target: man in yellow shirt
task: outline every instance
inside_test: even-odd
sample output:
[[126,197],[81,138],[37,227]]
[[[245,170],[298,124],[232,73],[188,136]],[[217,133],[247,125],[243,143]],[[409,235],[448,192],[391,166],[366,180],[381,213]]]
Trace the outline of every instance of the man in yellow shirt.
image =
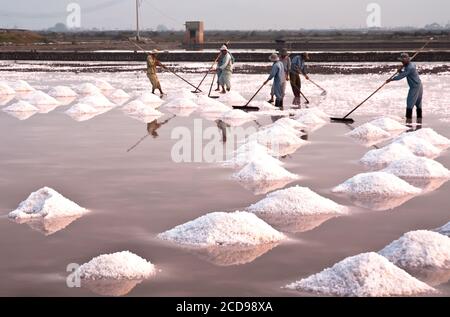
[[157,88],[160,92],[161,96],[165,95],[164,94],[162,90],[160,82],[157,76],[157,66],[162,66],[162,64],[158,61],[157,56],[158,51],[156,50],[152,50],[154,51],[150,52],[147,58],[147,76],[149,79],[151,83],[152,87],[152,93],[154,93]]

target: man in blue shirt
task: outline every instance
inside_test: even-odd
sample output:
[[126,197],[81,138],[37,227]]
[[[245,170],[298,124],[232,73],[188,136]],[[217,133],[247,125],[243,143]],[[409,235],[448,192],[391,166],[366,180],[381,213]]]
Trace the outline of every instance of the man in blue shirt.
[[300,73],[307,79],[309,79],[306,68],[305,61],[309,60],[309,56],[308,53],[302,53],[301,55],[297,55],[292,59],[290,73],[290,82],[294,96],[293,105],[301,106],[301,84]]
[[275,52],[269,58],[272,63],[273,61],[271,72],[268,78],[263,84],[266,84],[273,79],[273,88],[274,94],[276,98],[275,102],[275,106],[282,109],[283,105],[283,101],[285,93],[286,83],[286,75],[284,70],[284,66],[279,57]]
[[402,53],[399,59],[403,64],[400,68],[398,74],[391,79],[389,79],[385,82],[389,83],[391,81],[397,81],[402,79],[406,77],[408,84],[410,88],[408,93],[407,100],[406,118],[411,120],[414,106],[416,106],[417,119],[422,119],[422,108],[423,86],[420,78],[417,71],[415,64],[411,62],[411,59],[407,53]]

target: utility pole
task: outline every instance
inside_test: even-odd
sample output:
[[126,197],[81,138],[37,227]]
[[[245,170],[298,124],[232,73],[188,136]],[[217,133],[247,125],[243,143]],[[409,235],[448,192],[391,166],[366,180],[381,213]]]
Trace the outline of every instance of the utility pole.
[[139,0],[136,0],[136,40],[139,41],[140,39],[139,22]]

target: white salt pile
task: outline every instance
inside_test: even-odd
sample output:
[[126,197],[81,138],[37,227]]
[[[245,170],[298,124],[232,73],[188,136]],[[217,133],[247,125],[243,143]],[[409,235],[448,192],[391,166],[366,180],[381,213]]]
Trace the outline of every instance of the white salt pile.
[[407,158],[396,160],[389,164],[383,171],[386,172],[391,173],[399,177],[408,178],[450,178],[450,171],[441,164],[433,160],[423,157],[414,157],[410,158]]
[[450,222],[448,222],[448,223],[441,227],[434,230],[441,234],[450,237]]
[[130,95],[123,90],[122,89],[118,89],[115,91],[110,96],[110,98],[114,99],[118,99],[121,100],[126,99],[126,100],[130,99]]
[[7,84],[3,82],[0,82],[0,95],[14,95],[15,93],[15,91]]
[[80,85],[75,88],[78,93],[82,95],[94,95],[101,94],[101,90],[93,84],[91,83],[85,83]]
[[224,247],[235,246],[254,246],[278,242],[286,238],[283,234],[277,231],[252,213],[236,211],[232,213],[220,212],[209,213],[196,219],[159,234],[158,238],[187,246],[196,247],[203,247],[220,246]]
[[396,160],[407,158],[417,158],[407,147],[402,144],[398,143],[393,143],[379,149],[374,149],[369,151],[360,159],[360,163],[367,166],[374,168],[383,168],[392,162]]
[[221,117],[221,119],[225,121],[230,120],[244,120],[248,121],[255,120],[258,118],[252,114],[248,113],[244,111],[235,109],[231,110],[228,109],[228,111],[224,112]]
[[398,197],[408,195],[420,194],[421,190],[412,186],[408,183],[393,174],[385,172],[373,172],[369,173],[361,173],[351,178],[331,190],[336,193],[342,193],[358,195]]
[[424,230],[418,230],[405,233],[402,237],[394,241],[380,251],[379,254],[383,256],[396,265],[408,271],[418,271],[424,269],[450,269],[450,238],[446,236],[436,232]]
[[150,92],[146,92],[142,94],[135,100],[138,100],[147,105],[151,105],[154,108],[156,108],[160,106],[163,102],[163,101],[161,98],[154,94]]
[[135,100],[130,102],[121,109],[125,112],[125,113],[138,115],[147,116],[161,116],[162,114],[161,112],[157,110],[152,107],[145,104],[139,100]]
[[312,112],[305,112],[294,118],[298,121],[298,122],[308,127],[308,129],[314,129],[321,126],[325,125],[327,122]]
[[64,113],[71,115],[86,114],[94,114],[99,112],[99,110],[95,108],[90,105],[82,103],[78,103],[74,105]]
[[197,101],[200,106],[198,109],[199,112],[204,113],[222,113],[230,111],[230,108],[221,102],[210,98],[207,96],[203,95],[199,97]]
[[185,108],[194,109],[198,107],[198,106],[192,99],[186,98],[177,98],[166,101],[165,103],[162,104],[163,109],[164,108]]
[[299,131],[302,129],[308,128],[307,127],[307,126],[295,120],[285,117],[284,118],[278,119],[274,124],[274,125],[278,125],[285,128],[291,128]]
[[79,274],[82,279],[96,280],[107,279],[114,279],[141,280],[149,278],[156,273],[156,268],[152,263],[128,251],[123,251],[110,254],[105,254],[95,257],[90,261],[80,266],[78,270]]
[[39,109],[34,106],[28,102],[22,100],[7,107],[3,108],[3,111],[8,112],[37,112]]
[[197,97],[197,95],[193,93],[188,89],[182,88],[184,89],[174,91],[173,94],[169,94],[168,98],[167,96],[168,101],[175,99],[188,99],[195,100]]
[[408,128],[397,121],[388,117],[381,117],[376,119],[369,122],[371,124],[378,127],[387,132],[399,132],[406,131]]
[[295,180],[299,178],[298,176],[288,171],[279,165],[275,163],[263,156],[251,162],[246,165],[238,172],[233,174],[233,178],[243,182],[260,182],[267,181],[290,180]]
[[11,83],[11,85],[12,89],[16,92],[27,92],[35,90],[34,88],[25,81],[23,80],[18,80],[18,81]]
[[435,289],[420,281],[410,275],[390,262],[385,257],[373,252],[361,254],[344,259],[333,266],[309,277],[286,286],[286,288],[300,291],[311,292],[327,295],[341,296],[366,297],[401,296],[416,295],[427,293],[435,293]]
[[441,149],[446,149],[450,147],[450,139],[447,138],[434,131],[433,129],[429,128],[423,128],[421,129],[420,129],[410,133],[410,134],[418,137],[421,138],[435,146]]
[[436,147],[426,140],[413,134],[409,133],[405,133],[396,138],[393,142],[399,143],[405,145],[413,154],[417,156],[430,158],[434,158],[440,155],[441,151],[440,149]]
[[30,196],[24,201],[20,203],[17,209],[9,213],[8,217],[18,220],[38,218],[41,217],[47,219],[59,217],[69,217],[81,215],[87,213],[87,209],[81,207],[63,196],[54,190],[48,187],[44,187],[30,194]]
[[250,107],[255,107],[259,108],[260,111],[268,111],[275,110],[279,109],[272,104],[266,101],[260,100],[256,100],[258,101],[252,101],[247,105]]
[[247,208],[247,210],[259,216],[266,214],[276,214],[281,216],[286,215],[301,215],[305,216],[310,215],[321,215],[323,214],[338,215],[348,214],[348,208],[338,204],[331,200],[321,196],[305,187],[295,186],[290,188],[276,191],[269,194],[263,199]]
[[[296,110],[296,117],[299,118],[302,116],[309,114],[313,114],[326,122],[329,120],[330,116],[322,110],[317,107],[311,107],[309,108]],[[310,117],[313,118],[315,117]]]
[[230,159],[221,164],[226,167],[241,168],[251,162],[255,160],[261,159],[270,164],[283,165],[281,161],[269,155],[269,150],[265,147],[256,142],[249,142],[243,145],[235,151],[234,156]]
[[96,108],[109,108],[117,106],[109,100],[103,94],[99,93],[95,94],[84,97],[79,100],[79,104],[80,103],[88,104]]
[[275,154],[283,155],[284,149],[287,148],[292,148],[294,152],[299,148],[304,145],[309,143],[299,137],[300,132],[292,128],[287,128],[279,124],[264,128],[248,137],[248,140],[252,141],[256,141],[262,145],[270,149]]
[[366,123],[345,134],[347,136],[358,139],[364,141],[380,141],[391,138],[391,134],[378,127],[370,123]]
[[104,80],[98,79],[96,80],[95,81],[95,86],[99,89],[103,91],[107,91],[116,89],[111,85],[111,84]]
[[247,101],[241,94],[236,91],[231,91],[229,92],[225,93],[227,94],[220,95],[220,99],[222,103],[223,102],[230,105],[244,105],[248,102]]
[[54,87],[47,93],[51,96],[55,98],[62,97],[75,97],[77,96],[76,92],[71,89],[70,87],[64,86],[58,86]]
[[46,105],[56,106],[60,104],[56,99],[41,91],[32,91],[32,92],[22,97],[24,98],[22,99],[30,103],[39,108],[41,106],[48,106]]

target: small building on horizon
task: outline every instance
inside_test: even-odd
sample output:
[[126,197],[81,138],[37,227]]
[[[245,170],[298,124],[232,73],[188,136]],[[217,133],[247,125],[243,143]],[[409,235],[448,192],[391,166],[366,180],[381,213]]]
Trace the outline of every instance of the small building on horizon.
[[204,22],[202,21],[187,21],[185,24],[186,27],[184,39],[184,43],[183,44],[188,47],[195,48],[200,45],[204,45]]

